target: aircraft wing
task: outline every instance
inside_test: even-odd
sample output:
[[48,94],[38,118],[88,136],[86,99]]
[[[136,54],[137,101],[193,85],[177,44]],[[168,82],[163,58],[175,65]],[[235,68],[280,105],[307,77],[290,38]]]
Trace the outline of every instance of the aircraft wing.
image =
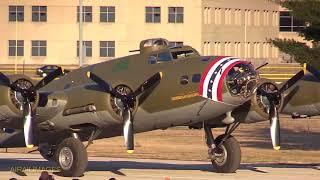
[[281,106],[281,111],[283,114],[287,114],[292,116],[292,118],[304,118],[312,116],[316,116],[320,115],[320,71],[314,67],[308,64],[305,64],[304,67],[305,72],[307,72],[303,78],[285,94],[282,107]]

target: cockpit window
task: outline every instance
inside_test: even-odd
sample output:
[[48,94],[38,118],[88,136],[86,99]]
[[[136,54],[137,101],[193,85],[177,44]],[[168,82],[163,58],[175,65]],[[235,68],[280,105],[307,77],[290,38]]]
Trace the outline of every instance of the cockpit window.
[[159,53],[158,56],[158,61],[172,61],[172,57],[170,53],[168,52],[162,52],[164,53]]
[[148,58],[149,65],[150,64],[154,64],[164,62],[172,61],[172,57],[170,53],[168,52],[160,52],[162,53],[150,55]]
[[189,57],[195,55],[194,51],[190,50],[185,50],[183,51],[177,51],[171,52],[173,59],[179,59]]

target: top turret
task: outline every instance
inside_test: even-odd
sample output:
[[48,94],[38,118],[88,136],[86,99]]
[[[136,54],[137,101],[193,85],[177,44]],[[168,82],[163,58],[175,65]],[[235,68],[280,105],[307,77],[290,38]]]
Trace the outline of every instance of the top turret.
[[145,53],[159,50],[165,48],[169,48],[169,41],[165,39],[161,38],[158,38],[154,39],[147,39],[140,42],[140,51],[141,53]]

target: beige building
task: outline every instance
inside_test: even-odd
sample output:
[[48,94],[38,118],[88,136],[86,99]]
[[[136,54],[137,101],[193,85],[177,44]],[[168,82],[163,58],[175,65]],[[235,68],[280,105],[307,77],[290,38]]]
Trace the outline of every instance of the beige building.
[[[109,0],[105,1],[91,0],[83,0],[84,14],[83,38],[85,42],[86,54],[85,63],[90,64],[107,60],[116,57],[129,55],[129,50],[138,49],[139,42],[144,39],[158,37],[166,38],[174,45],[184,44],[191,45],[204,55],[231,55],[251,59],[257,62],[263,61],[278,62],[278,50],[268,43],[268,39],[279,37],[279,6],[266,0],[172,0],[168,1],[152,0]],[[79,4],[79,0],[50,0],[46,1],[36,0],[0,0],[0,64],[46,64],[77,65],[79,62],[77,54],[77,42],[79,38],[79,24],[77,20],[77,8]]]

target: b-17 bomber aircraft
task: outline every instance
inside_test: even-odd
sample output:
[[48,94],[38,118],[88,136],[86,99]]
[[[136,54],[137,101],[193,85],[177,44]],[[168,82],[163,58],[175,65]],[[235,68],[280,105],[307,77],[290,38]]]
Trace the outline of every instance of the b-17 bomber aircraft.
[[303,118],[315,116],[320,116],[320,95],[319,91],[320,75],[320,71],[308,64],[304,64],[305,77],[304,76],[284,94],[285,100],[282,104],[281,113],[290,115],[294,118]]
[[[303,76],[303,71],[299,72],[279,88],[271,81],[260,78],[258,72],[251,63],[235,57],[219,56],[200,56],[198,52],[190,46],[170,47],[167,40],[159,38],[143,40],[140,44],[140,48],[136,54],[77,69],[55,80],[62,72],[61,67],[47,76],[36,84],[25,75],[15,75],[7,76],[0,73],[0,126],[2,130],[0,137],[0,147],[6,148],[19,147],[30,147],[38,146],[39,153],[46,159],[54,161],[61,167],[61,171],[64,176],[80,176],[85,172],[88,161],[86,149],[94,140],[118,136],[123,136],[128,153],[133,153],[134,147],[134,134],[177,126],[188,126],[194,128],[203,128],[205,132],[209,157],[217,172],[226,173],[234,172],[239,168],[241,156],[239,144],[231,133],[242,123],[246,124],[270,120],[272,143],[275,149],[280,149],[279,114],[279,109],[283,100],[282,94]],[[226,127],[225,133],[217,137],[212,136],[212,128]]]

